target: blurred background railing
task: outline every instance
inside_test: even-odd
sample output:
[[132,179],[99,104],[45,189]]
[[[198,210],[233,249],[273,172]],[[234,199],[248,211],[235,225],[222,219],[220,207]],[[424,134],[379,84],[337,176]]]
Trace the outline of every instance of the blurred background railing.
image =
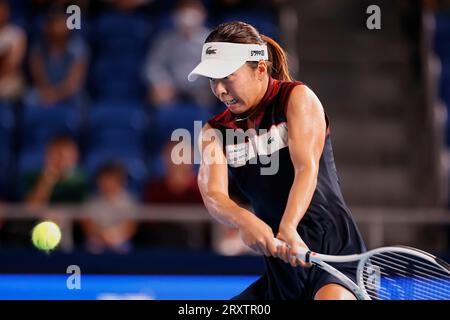
[[[450,214],[444,209],[416,208],[412,209],[404,208],[374,207],[370,208],[356,206],[352,208],[352,213],[361,229],[368,248],[374,248],[387,245],[405,245],[418,246],[431,251],[445,251],[447,247],[448,235],[445,231],[450,223]],[[189,243],[198,243],[197,249],[214,251],[217,245],[214,241],[226,240],[220,238],[221,227],[211,218],[204,206],[200,205],[170,205],[161,205],[137,206],[128,212],[112,207],[107,207],[108,213],[112,218],[132,219],[138,222],[165,223],[181,226],[186,226],[186,236],[180,244],[179,249],[189,249]],[[28,207],[21,205],[0,207],[0,219],[11,220],[28,220],[32,219],[41,220],[50,219],[57,222],[61,227],[63,235],[61,245],[63,251],[69,253],[75,249],[75,241],[74,228],[76,223],[85,219],[95,219],[97,213],[90,208],[83,208],[78,205],[74,206]],[[421,235],[416,233],[417,226],[424,227],[421,232],[427,232]],[[174,232],[167,236],[176,238],[183,236]],[[196,228],[202,225],[206,228]],[[203,240],[199,241],[199,235]],[[199,232],[204,232],[200,236]],[[151,247],[151,243],[146,244]]]

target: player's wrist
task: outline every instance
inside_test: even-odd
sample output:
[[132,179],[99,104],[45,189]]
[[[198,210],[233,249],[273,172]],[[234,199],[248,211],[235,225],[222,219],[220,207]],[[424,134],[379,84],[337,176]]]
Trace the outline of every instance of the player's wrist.
[[282,234],[286,234],[294,232],[297,232],[297,226],[295,223],[282,221],[280,224],[279,228],[279,232]]

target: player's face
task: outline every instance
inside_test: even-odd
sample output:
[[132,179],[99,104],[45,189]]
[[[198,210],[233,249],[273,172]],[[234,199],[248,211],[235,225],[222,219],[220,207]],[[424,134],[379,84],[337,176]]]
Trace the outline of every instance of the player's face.
[[210,79],[211,88],[215,96],[224,103],[227,108],[232,112],[236,114],[240,114],[257,105],[265,91],[266,88],[263,87],[260,75],[258,75],[258,70],[251,68],[248,64],[244,64],[242,67],[227,77],[222,79]]

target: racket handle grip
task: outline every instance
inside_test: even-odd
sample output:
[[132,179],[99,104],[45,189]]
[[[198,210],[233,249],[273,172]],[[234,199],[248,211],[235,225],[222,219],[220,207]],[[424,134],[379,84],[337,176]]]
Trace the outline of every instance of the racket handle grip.
[[[286,242],[280,240],[276,238],[274,238],[275,245],[278,247],[283,246],[287,246],[289,249],[289,245],[285,243]],[[297,259],[304,261],[305,261],[305,257],[307,253],[307,251],[301,249],[301,252],[297,255]]]

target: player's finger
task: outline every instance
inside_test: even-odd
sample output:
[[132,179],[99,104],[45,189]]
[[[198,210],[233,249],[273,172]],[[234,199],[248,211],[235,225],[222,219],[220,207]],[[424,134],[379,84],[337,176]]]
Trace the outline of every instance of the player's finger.
[[268,246],[267,246],[270,253],[270,256],[275,257],[277,257],[277,254],[278,250],[276,245],[273,241],[269,241]]
[[277,246],[277,256],[282,260],[287,263],[287,248],[285,244],[280,244],[278,245]]
[[293,255],[290,255],[289,264],[290,262],[291,266],[295,267],[299,264],[296,263],[301,260],[297,259],[297,257]]
[[287,247],[288,246],[283,245],[278,247],[278,255],[285,263],[289,263],[288,252],[289,251]]
[[296,267],[297,266],[302,266],[304,263],[304,261],[300,259],[298,259],[299,254],[301,250],[300,251],[300,246],[297,245],[299,244],[294,244],[291,246],[290,255],[291,253],[291,258],[293,258],[293,260],[291,260],[291,264]]
[[298,245],[294,244],[290,247],[289,254],[289,262],[290,262],[293,267],[294,265],[294,267],[299,265],[298,261],[300,260],[297,257],[299,252],[299,248]]

